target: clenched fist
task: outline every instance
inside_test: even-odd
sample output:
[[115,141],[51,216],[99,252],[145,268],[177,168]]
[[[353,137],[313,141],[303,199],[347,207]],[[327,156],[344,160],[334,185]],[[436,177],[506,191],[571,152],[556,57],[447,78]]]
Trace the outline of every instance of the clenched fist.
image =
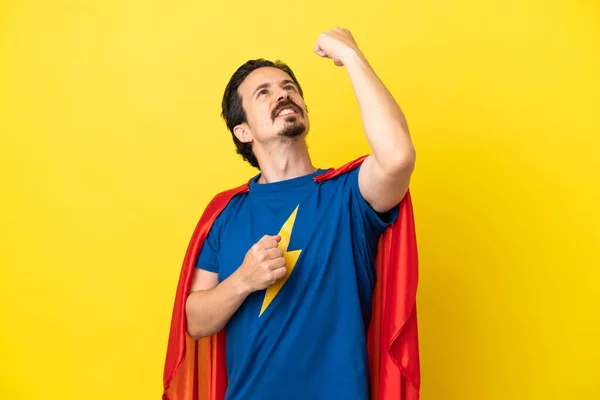
[[276,236],[264,235],[258,242],[253,245],[247,253],[242,264],[236,272],[239,274],[240,278],[249,289],[252,292],[267,288],[278,280],[286,275],[285,260],[282,249],[278,248],[278,244],[281,239],[281,236]]
[[336,66],[343,66],[345,58],[355,56],[359,51],[357,44],[349,30],[336,27],[321,34],[318,38],[314,48],[315,53],[322,57],[329,58],[333,60]]

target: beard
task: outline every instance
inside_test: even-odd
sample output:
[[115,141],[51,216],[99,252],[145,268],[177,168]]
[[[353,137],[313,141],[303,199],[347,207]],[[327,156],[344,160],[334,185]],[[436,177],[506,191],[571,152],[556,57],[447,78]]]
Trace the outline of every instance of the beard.
[[301,122],[295,116],[291,116],[286,119],[286,124],[284,128],[279,132],[279,136],[289,138],[295,138],[301,135],[305,132],[306,128],[305,124]]
[[[285,118],[285,126],[281,130],[278,135],[281,137],[291,138],[295,138],[303,134],[306,130],[306,126],[303,122],[299,120],[298,115],[290,115]],[[304,110],[300,107],[294,102],[289,98],[283,101],[282,101],[273,109],[271,117],[274,122],[277,117],[277,115],[283,108],[292,106],[300,116],[304,117]]]

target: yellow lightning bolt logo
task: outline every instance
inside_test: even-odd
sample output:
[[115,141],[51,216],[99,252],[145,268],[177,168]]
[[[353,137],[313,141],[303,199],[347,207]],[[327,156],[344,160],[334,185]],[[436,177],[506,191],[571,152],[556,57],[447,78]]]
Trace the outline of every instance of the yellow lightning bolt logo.
[[278,234],[281,238],[278,247],[283,251],[286,264],[286,275],[267,288],[259,316],[259,318],[273,300],[285,283],[291,274],[302,250],[287,251],[292,231],[295,221],[298,209],[297,206],[284,224]]

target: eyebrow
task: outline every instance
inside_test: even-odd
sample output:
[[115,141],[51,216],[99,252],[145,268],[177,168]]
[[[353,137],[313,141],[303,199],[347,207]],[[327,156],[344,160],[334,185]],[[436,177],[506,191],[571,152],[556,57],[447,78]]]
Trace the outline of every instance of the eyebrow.
[[[260,85],[253,91],[253,96],[255,96],[257,92],[263,89],[270,87],[272,85],[269,83],[264,83]],[[283,86],[289,84],[293,84],[297,89],[297,87],[296,83],[292,80],[288,79],[286,79],[282,81],[281,80],[280,85]]]

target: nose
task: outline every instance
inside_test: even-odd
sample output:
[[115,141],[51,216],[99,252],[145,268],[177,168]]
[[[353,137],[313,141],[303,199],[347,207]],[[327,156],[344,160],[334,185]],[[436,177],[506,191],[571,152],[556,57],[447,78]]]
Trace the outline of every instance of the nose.
[[285,88],[281,88],[278,94],[277,102],[280,102],[287,99],[289,97],[289,93],[288,92]]

